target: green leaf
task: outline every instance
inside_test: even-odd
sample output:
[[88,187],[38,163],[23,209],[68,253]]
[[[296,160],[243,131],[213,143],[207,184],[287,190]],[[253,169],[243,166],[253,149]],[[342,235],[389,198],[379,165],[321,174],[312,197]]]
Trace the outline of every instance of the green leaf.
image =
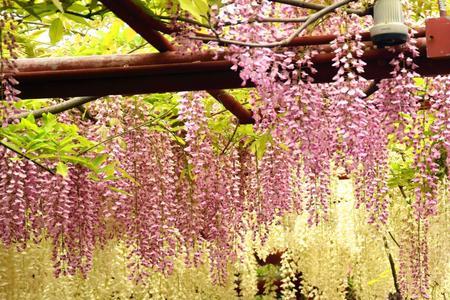
[[14,103],[14,105],[16,108],[28,110],[36,110],[41,108],[47,105],[49,101],[48,99],[29,99],[27,100],[20,100]]
[[416,86],[420,87],[422,88],[426,86],[426,83],[424,78],[419,77],[415,77],[414,79],[413,77],[413,80]]
[[107,159],[108,155],[106,153],[102,153],[104,154],[97,155],[93,161],[92,160],[93,165],[97,168]]
[[257,138],[253,143],[251,146],[251,148],[252,152],[256,154],[259,161],[263,157],[266,150],[267,144],[269,142],[272,140],[270,133],[265,133]]
[[59,162],[57,165],[56,169],[56,173],[62,175],[64,177],[66,177],[68,174],[68,169],[67,165],[63,164],[65,163]]
[[49,150],[49,146],[44,139],[38,139],[34,140],[34,138],[26,147],[28,153],[31,153],[41,149]]
[[74,3],[68,7],[67,10],[67,11],[76,12],[81,14],[85,12],[88,12],[88,8],[85,6],[78,3]]
[[89,8],[90,10],[94,10],[98,5],[98,0],[92,0],[90,4],[89,3]]
[[78,16],[70,14],[64,14],[63,17],[65,17],[65,18],[75,22],[81,24],[85,26],[90,26],[88,22],[87,22],[85,18]]
[[27,143],[25,138],[23,136],[11,133],[9,133],[4,130],[2,131],[0,131],[0,135],[3,137],[6,137],[10,142],[14,144],[18,147],[21,148]]
[[375,278],[367,282],[367,285],[370,286],[371,286],[383,280],[384,280],[389,277],[389,269],[386,269]]
[[[76,164],[80,164],[89,167],[92,165],[90,159],[78,157],[79,156],[65,155],[60,155],[60,159],[65,161],[70,162]],[[44,157],[42,154],[40,157]]]
[[114,175],[115,171],[115,165],[116,164],[112,163],[107,165],[103,168],[102,167],[102,172],[108,177],[112,177]]
[[123,177],[128,179],[132,182],[138,186],[140,186],[139,182],[125,171],[125,170],[119,167],[116,167],[116,169]]
[[124,37],[126,42],[128,43],[132,42],[135,37],[138,36],[136,32],[132,29],[128,27],[123,32]]
[[111,26],[109,31],[104,38],[102,42],[102,46],[106,47],[104,48],[108,48],[112,47],[114,42],[116,42],[117,37],[123,24],[120,20],[115,20]]
[[52,0],[53,4],[57,7],[59,11],[64,12],[64,10],[62,4],[59,0]]
[[278,144],[280,148],[286,151],[289,151],[290,150],[288,146],[287,145],[283,143],[280,143]]
[[209,9],[207,0],[179,0],[181,8],[184,10],[188,11],[193,17],[199,21],[203,21],[206,16]]
[[50,113],[46,113],[48,114],[43,114],[42,118],[43,122],[43,126],[42,126],[44,130],[51,130],[55,127],[62,124],[58,124],[58,122],[55,115],[54,115]]
[[66,137],[59,142],[59,146],[62,147],[64,147],[72,143],[73,143],[76,138],[76,137],[71,135],[67,137]]
[[33,7],[30,7],[28,3],[20,1],[15,1],[15,3],[16,3],[32,16],[39,20],[41,20],[41,17],[36,13],[35,12],[32,8]]
[[56,18],[58,19],[53,20],[50,26],[49,31],[49,36],[52,44],[55,44],[61,40],[64,34],[64,28],[63,23],[60,18]]
[[23,129],[28,129],[33,131],[37,131],[39,127],[38,126],[35,122],[33,115],[30,114],[27,118],[22,118],[20,124]]
[[132,195],[126,191],[112,186],[108,186],[109,189],[115,192],[128,196]]

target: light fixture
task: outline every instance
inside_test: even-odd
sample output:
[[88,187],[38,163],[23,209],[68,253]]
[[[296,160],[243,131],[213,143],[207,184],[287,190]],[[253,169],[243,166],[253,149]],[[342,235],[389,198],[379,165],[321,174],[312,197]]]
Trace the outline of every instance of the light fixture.
[[374,6],[374,21],[375,25],[370,30],[372,41],[377,45],[382,47],[403,44],[408,40],[408,28],[404,23],[404,18],[402,8],[401,0],[377,0]]

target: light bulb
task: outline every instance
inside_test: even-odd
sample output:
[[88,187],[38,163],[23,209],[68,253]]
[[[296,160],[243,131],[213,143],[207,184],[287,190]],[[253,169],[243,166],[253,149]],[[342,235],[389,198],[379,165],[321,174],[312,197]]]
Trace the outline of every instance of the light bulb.
[[404,24],[404,20],[401,1],[399,0],[377,0],[374,6],[374,21],[375,25],[370,30],[372,41],[379,46],[391,46],[405,43],[408,39],[408,27]]

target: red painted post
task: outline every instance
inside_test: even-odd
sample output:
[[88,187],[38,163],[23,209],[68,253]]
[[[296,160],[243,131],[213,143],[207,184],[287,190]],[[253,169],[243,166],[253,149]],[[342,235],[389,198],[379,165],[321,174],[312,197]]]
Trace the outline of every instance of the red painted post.
[[426,37],[427,53],[427,57],[437,59],[446,58],[450,57],[450,18],[444,17],[439,18],[432,18],[426,20]]

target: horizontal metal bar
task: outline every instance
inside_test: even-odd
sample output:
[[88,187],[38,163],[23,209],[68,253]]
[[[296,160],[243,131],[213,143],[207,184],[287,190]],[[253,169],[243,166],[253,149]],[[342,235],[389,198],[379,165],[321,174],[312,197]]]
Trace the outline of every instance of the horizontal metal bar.
[[[203,52],[184,54],[176,52],[166,52],[162,53],[140,54],[116,55],[96,55],[90,56],[68,57],[31,58],[19,59],[15,60],[17,67],[17,71],[22,72],[46,71],[69,70],[92,69],[100,68],[119,67],[125,68],[135,66],[158,65],[183,63],[208,62],[212,61],[216,54],[209,52]],[[6,65],[5,73],[13,71],[8,69]],[[218,57],[218,60],[223,59],[223,55]]]
[[[40,63],[34,58],[31,64],[26,60],[17,60],[19,72],[15,76],[20,83],[17,88],[22,91],[22,98],[72,97],[77,96],[99,96],[115,94],[138,94],[160,92],[168,92],[238,88],[242,88],[242,82],[238,73],[231,70],[232,63],[224,60],[213,60],[210,54],[198,53],[190,55],[181,55],[172,53],[148,54],[147,60],[130,56],[118,56],[118,61],[110,56],[106,59],[92,57],[79,64],[80,69],[76,69],[76,64],[66,64],[65,59],[55,58],[53,64],[52,59],[44,59],[46,69],[36,67]],[[388,63],[399,53],[389,51],[385,49],[371,49],[366,51],[361,58],[367,63],[363,76],[367,79],[381,79],[391,77],[392,66]],[[419,45],[419,57],[414,58],[414,63],[418,65],[417,72],[424,76],[432,76],[450,74],[450,59],[434,60],[426,58],[426,47],[422,41]],[[311,75],[317,83],[332,82],[337,70],[332,64],[333,53],[323,53],[313,58],[314,66],[318,72]],[[254,86],[249,82],[246,86]]]

